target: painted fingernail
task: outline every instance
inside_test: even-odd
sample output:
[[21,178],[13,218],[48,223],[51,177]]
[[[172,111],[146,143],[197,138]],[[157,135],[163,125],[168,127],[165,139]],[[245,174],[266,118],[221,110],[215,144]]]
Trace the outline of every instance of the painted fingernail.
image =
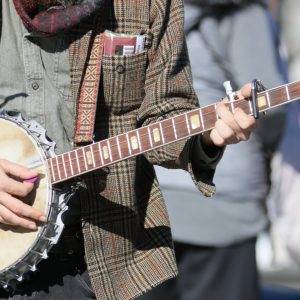
[[28,179],[25,179],[24,182],[33,183],[37,181],[38,177],[36,176]]

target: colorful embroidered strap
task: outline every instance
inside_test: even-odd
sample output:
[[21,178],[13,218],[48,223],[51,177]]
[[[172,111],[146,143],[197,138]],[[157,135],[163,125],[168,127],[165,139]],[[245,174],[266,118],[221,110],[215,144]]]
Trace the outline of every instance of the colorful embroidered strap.
[[77,105],[76,125],[75,129],[74,144],[76,145],[84,143],[89,143],[93,141],[94,128],[97,102],[100,80],[101,69],[104,44],[104,34],[97,34],[92,46],[91,52],[82,84],[80,89],[80,93]]

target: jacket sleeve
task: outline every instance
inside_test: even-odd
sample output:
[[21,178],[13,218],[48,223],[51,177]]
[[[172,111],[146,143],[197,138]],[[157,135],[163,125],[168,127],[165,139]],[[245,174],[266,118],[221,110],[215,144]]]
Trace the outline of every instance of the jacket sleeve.
[[[192,85],[192,78],[183,28],[184,16],[183,4],[181,0],[157,0],[152,2],[151,9],[150,32],[152,36],[152,44],[149,53],[149,64],[147,69],[144,100],[138,112],[138,126],[141,127],[180,114],[198,107],[198,101]],[[216,150],[213,155],[209,155],[203,150],[201,139],[201,134],[187,139],[171,144],[149,152],[146,154],[147,158],[151,163],[163,166],[169,168],[182,168],[190,173],[195,183],[198,187],[205,195],[210,196],[216,191],[212,181],[216,165],[223,153],[223,149]]]

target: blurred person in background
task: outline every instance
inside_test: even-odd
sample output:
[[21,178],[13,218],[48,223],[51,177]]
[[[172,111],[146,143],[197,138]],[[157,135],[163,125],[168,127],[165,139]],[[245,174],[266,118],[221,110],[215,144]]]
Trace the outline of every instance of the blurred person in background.
[[[192,300],[202,299],[207,300],[252,300],[259,299],[259,278],[257,269],[255,248],[257,235],[266,228],[268,221],[265,208],[265,201],[269,188],[268,154],[276,148],[283,124],[284,107],[269,112],[266,116],[261,116],[257,131],[248,142],[227,148],[215,176],[217,194],[211,199],[206,199],[199,194],[185,173],[180,171],[156,169],[166,200],[171,222],[179,273],[178,277],[159,286],[140,298],[144,300],[153,299],[173,300],[177,299]],[[272,18],[265,1],[221,0],[208,1],[202,0],[185,0],[185,26],[195,88],[202,107],[214,103],[221,99],[225,94],[223,82],[230,80],[234,90],[243,82],[259,78],[268,89],[285,83],[284,65],[279,54],[277,28]],[[276,130],[271,129],[276,121]]]
[[[280,145],[277,150],[272,161],[272,185],[268,200],[268,210],[270,221],[270,230],[273,249],[273,263],[276,267],[284,269],[294,267],[294,261],[300,262],[300,243],[299,239],[300,233],[300,204],[299,200],[300,190],[300,162],[299,158],[300,148],[300,102],[297,101],[288,105],[286,119],[286,125]],[[273,0],[272,3],[276,9],[276,14],[279,21],[282,32],[282,36],[288,56],[288,71],[289,81],[296,81],[300,80],[300,37],[299,33],[300,29],[300,1],[290,0]]]

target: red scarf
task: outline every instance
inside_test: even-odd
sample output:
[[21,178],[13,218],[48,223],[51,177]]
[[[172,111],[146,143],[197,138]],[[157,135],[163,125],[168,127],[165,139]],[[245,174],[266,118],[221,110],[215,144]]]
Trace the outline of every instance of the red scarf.
[[13,0],[15,8],[27,29],[31,31],[46,34],[52,34],[72,27],[93,14],[96,10],[100,8],[104,1],[105,0]]

